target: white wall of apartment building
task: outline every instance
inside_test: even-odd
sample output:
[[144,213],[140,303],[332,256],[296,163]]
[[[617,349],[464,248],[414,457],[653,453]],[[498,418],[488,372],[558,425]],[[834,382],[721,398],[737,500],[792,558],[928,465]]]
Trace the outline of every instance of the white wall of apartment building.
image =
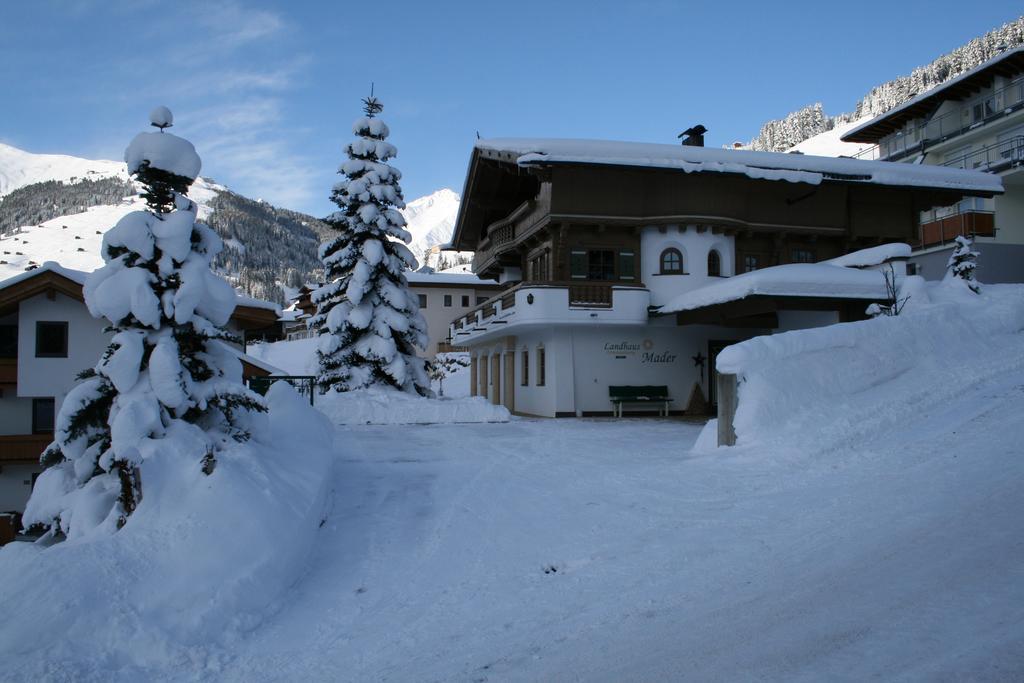
[[31,432],[32,418],[32,399],[17,396],[13,385],[5,385],[0,388],[0,436],[15,435],[23,435]]
[[30,495],[32,490],[33,478],[41,472],[41,466],[37,463],[3,463],[0,467],[0,512],[23,511]]
[[492,297],[498,293],[496,289],[479,289],[471,286],[457,287],[422,286],[410,281],[410,290],[420,301],[420,311],[427,323],[429,340],[425,355],[432,358],[436,355],[439,343],[447,341],[449,332],[449,325],[457,318],[465,314],[477,305],[478,301]]

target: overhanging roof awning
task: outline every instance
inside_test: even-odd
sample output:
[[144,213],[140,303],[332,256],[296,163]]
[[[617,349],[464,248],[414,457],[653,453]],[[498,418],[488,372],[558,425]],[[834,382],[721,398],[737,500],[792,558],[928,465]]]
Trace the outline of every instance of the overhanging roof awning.
[[844,142],[878,143],[885,136],[900,129],[910,120],[930,116],[946,100],[961,100],[971,97],[990,84],[994,76],[1014,77],[1024,73],[1024,46],[1004,53],[952,79],[935,87],[849,131],[840,139]]

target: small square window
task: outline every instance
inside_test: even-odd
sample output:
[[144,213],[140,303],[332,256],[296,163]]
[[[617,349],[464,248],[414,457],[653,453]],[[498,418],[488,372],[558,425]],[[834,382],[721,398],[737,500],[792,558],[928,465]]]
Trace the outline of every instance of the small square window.
[[32,401],[32,430],[33,434],[39,434],[52,433],[54,430],[54,424],[55,402],[54,398],[34,398]]
[[418,302],[419,308],[423,309],[427,307],[427,294],[418,294]]
[[449,294],[445,294],[443,298],[443,307],[453,307],[453,296]]
[[66,358],[68,354],[68,323],[64,321],[53,322],[45,321],[36,321],[36,357],[45,358]]
[[462,295],[461,298],[461,307],[466,308],[470,306],[470,296],[468,295]]
[[484,304],[487,300],[487,297],[483,296],[477,296],[476,299],[476,305],[480,305]]

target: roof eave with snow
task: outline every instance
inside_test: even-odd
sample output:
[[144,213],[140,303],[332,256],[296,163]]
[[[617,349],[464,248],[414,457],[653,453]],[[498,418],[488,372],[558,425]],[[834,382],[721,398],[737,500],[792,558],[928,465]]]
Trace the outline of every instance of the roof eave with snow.
[[843,158],[647,143],[565,139],[525,139],[508,138],[478,140],[476,150],[495,153],[523,167],[563,164],[640,167],[681,170],[686,173],[711,172],[736,174],[759,180],[775,180],[818,185],[824,182],[837,182],[932,189],[959,192],[965,195],[990,196],[1004,192],[1000,177],[978,171]]
[[925,111],[936,108],[939,99],[962,99],[976,92],[995,75],[1002,75],[1002,71],[1008,68],[1016,69],[1018,73],[1024,69],[1024,46],[1004,52],[964,73],[932,88],[852,129],[841,137],[842,142],[876,143],[883,137],[902,125],[908,119],[923,115]]

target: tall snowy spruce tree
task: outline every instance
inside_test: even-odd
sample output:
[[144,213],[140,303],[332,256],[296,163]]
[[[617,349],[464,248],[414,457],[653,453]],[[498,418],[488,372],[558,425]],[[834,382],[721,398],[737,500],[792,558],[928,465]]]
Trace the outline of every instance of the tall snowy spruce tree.
[[193,459],[196,470],[212,474],[218,451],[231,440],[247,440],[251,413],[266,411],[263,400],[242,385],[240,361],[224,343],[233,339],[222,329],[237,303],[233,287],[212,272],[209,265],[222,248],[221,240],[211,228],[197,221],[197,206],[185,194],[200,172],[201,160],[190,142],[164,131],[173,124],[171,112],[160,106],[149,117],[159,132],[138,133],[124,153],[129,171],[142,186],[147,210],[129,213],[104,235],[102,246],[104,265],[89,275],[84,288],[85,301],[92,316],[108,318],[113,338],[94,369],[86,371],[64,401],[57,419],[55,439],[41,457],[47,469],[41,474],[25,512],[24,524],[48,527],[47,537],[78,536],[100,526],[112,531],[122,527],[144,496],[143,462],[157,454]]
[[980,285],[975,279],[976,260],[980,253],[972,249],[973,239],[959,235],[955,239],[956,246],[947,263],[947,278],[954,277],[961,278],[969,289],[976,294],[980,294]]
[[309,324],[321,334],[318,350],[320,370],[317,380],[321,390],[349,391],[380,385],[426,396],[431,394],[425,361],[417,356],[415,347],[426,348],[427,327],[414,296],[409,292],[404,270],[417,268],[416,259],[406,246],[412,237],[404,228],[406,222],[398,209],[404,208],[399,171],[386,162],[397,154],[396,147],[385,141],[390,129],[376,116],[384,107],[372,96],[364,100],[364,115],[355,122],[352,130],[358,138],[346,146],[348,159],[338,171],[346,177],[334,187],[331,199],[340,208],[326,220],[340,234],[319,247],[327,282],[311,295],[318,309]]

